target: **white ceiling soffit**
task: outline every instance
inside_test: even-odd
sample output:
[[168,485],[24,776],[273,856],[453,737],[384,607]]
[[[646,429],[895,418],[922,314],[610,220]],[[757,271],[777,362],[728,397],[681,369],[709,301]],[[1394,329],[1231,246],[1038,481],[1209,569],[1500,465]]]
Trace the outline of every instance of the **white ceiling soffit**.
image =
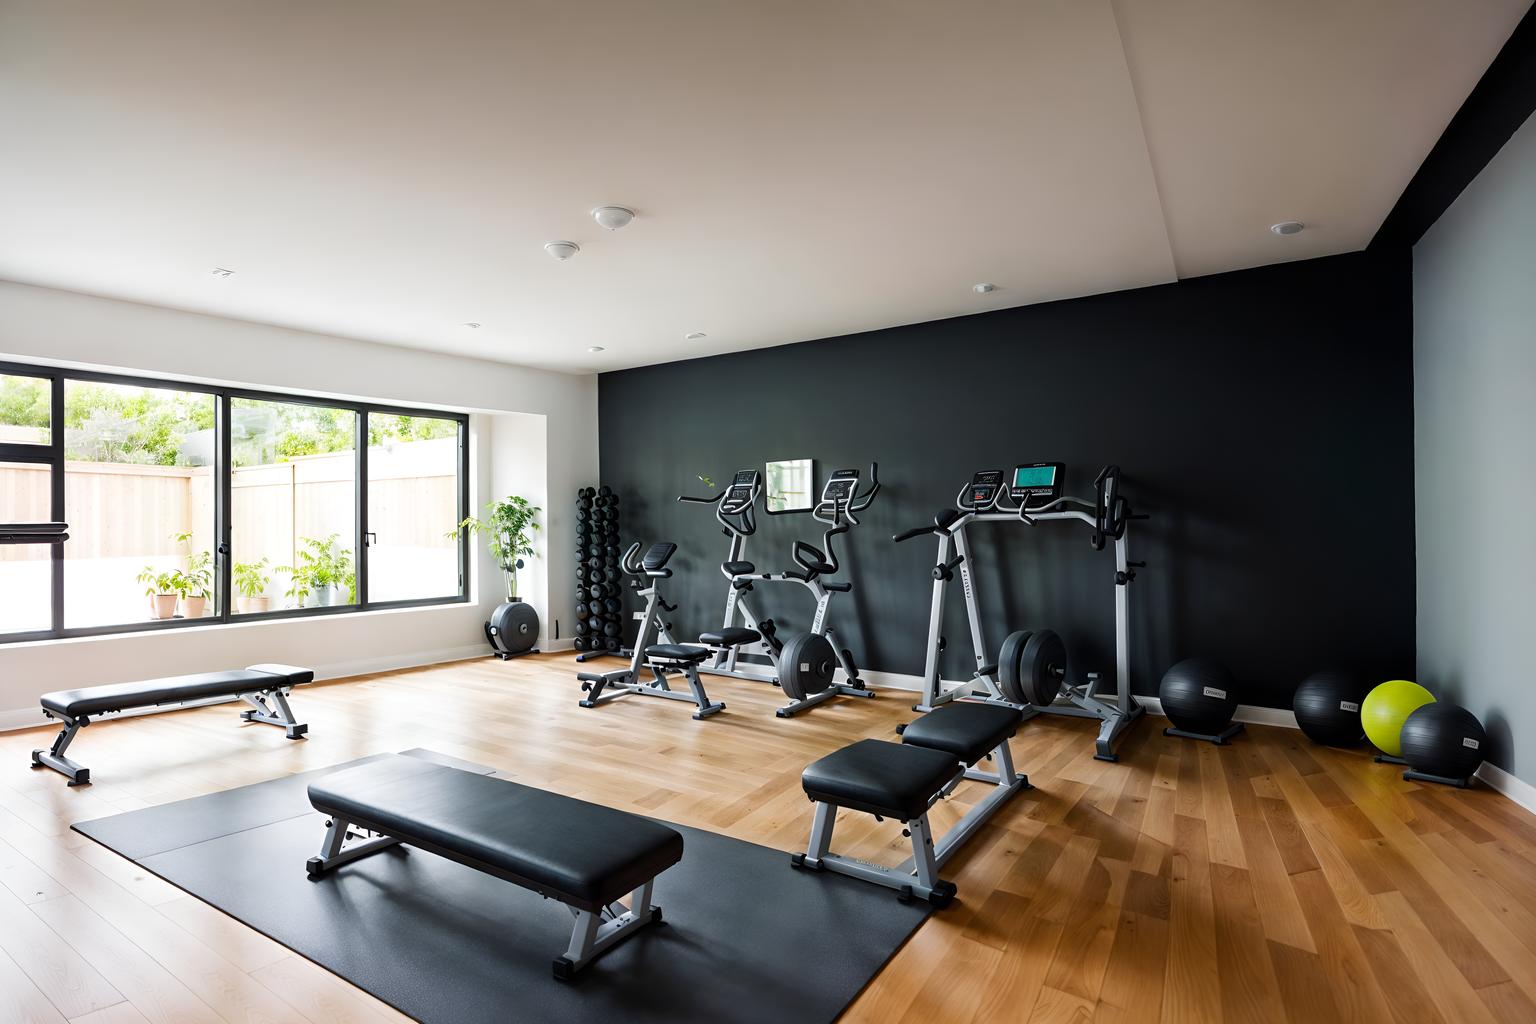
[[[1362,248],[1528,5],[1527,0],[893,0],[500,2],[207,4],[206,0],[133,0],[99,5],[0,0],[0,277],[366,339],[582,372],[803,340]],[[639,217],[621,232],[605,233],[587,215],[602,203],[632,205]],[[579,242],[580,254],[558,264],[541,247],[554,238]],[[1266,226],[1292,217],[1309,223],[1304,234],[1278,239]]]

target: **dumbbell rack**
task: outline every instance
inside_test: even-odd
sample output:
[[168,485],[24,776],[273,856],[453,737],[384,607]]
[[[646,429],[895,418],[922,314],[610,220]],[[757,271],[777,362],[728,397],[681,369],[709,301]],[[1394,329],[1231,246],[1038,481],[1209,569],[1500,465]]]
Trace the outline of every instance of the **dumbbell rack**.
[[597,487],[584,487],[577,492],[576,509],[577,552],[576,565],[577,596],[574,645],[579,661],[607,655],[630,656],[623,643],[623,576],[620,566],[619,498],[608,485]]

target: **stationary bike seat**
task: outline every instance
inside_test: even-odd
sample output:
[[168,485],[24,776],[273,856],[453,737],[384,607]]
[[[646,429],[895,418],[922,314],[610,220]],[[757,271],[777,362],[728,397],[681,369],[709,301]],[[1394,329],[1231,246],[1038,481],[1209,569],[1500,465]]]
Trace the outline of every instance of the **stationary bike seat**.
[[754,574],[756,572],[756,568],[754,564],[748,561],[727,561],[722,564],[722,570],[729,576],[733,578],[738,576]]

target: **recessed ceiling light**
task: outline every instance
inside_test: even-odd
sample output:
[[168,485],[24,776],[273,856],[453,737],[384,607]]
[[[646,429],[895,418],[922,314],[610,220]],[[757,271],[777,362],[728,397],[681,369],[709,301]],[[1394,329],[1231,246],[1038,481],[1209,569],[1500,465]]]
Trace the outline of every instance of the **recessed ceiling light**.
[[580,246],[573,242],[562,240],[546,242],[543,249],[558,261],[565,262],[580,251]]
[[978,294],[986,294],[997,290],[997,285],[990,283],[978,283],[973,286],[973,291]]
[[1283,221],[1270,226],[1270,230],[1275,234],[1284,236],[1298,234],[1304,229],[1305,225],[1299,221]]
[[616,231],[628,225],[635,218],[635,212],[627,207],[617,206],[599,206],[590,211],[591,215],[598,225],[610,231]]
[[478,322],[466,322],[461,325],[462,326],[469,329],[478,329],[484,325]]
[[593,345],[595,346],[589,346],[587,350],[590,353],[600,353],[606,350],[603,346]]
[[696,332],[691,332],[685,335],[685,340],[698,340],[706,338],[707,334],[704,332],[694,331]]
[[220,267],[215,267],[212,271],[212,276],[223,278],[228,278],[232,276],[235,271]]

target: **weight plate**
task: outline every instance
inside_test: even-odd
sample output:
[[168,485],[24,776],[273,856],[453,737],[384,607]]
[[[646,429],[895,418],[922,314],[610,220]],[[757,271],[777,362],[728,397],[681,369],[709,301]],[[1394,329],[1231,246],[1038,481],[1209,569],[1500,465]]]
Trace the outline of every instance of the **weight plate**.
[[998,683],[1005,699],[1018,704],[1029,703],[1029,699],[1025,693],[1022,685],[1020,663],[1024,649],[1033,634],[1027,630],[1011,632],[1005,640],[1000,651],[998,662]]
[[621,629],[620,624],[615,621],[610,621],[605,624],[604,629],[605,636],[611,637],[615,637],[619,636]]
[[822,692],[832,685],[834,672],[837,666],[835,650],[825,637],[811,633],[798,633],[788,640],[779,654],[777,665],[780,685],[786,696],[796,700],[802,700],[813,694]]
[[1064,643],[1052,630],[1041,630],[1033,634],[1025,645],[1020,660],[1020,680],[1029,703],[1039,707],[1047,706],[1054,702],[1062,687],[1066,671],[1067,655]]

